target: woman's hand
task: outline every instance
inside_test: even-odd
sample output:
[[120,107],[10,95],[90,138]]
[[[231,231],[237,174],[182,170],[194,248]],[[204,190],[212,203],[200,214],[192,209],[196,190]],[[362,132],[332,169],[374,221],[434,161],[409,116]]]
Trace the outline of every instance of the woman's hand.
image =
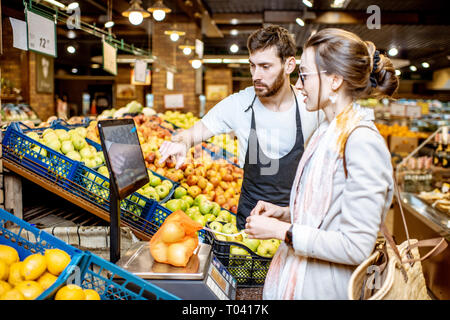
[[290,227],[291,224],[287,222],[281,221],[275,218],[262,215],[250,215],[246,220],[245,230],[244,231],[248,234],[249,238],[264,239],[270,239],[275,238],[284,241],[286,232]]
[[284,207],[278,206],[268,202],[262,201],[260,200],[254,208],[250,213],[250,216],[263,216],[275,218],[286,222],[290,221],[289,208],[290,207]]

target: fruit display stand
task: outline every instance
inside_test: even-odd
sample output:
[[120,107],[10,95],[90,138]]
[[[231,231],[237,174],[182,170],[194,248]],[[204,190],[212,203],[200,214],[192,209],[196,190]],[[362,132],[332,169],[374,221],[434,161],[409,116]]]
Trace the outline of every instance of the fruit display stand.
[[[60,249],[68,253],[71,259],[70,262],[54,283],[39,295],[35,300],[53,299],[60,289],[67,285],[75,284],[84,289],[92,289],[96,291],[102,300],[155,300],[159,299],[170,300],[179,300],[178,297],[162,289],[135,276],[123,269],[87,251],[82,251],[71,246],[47,233],[32,226],[28,223],[3,210],[0,209],[0,244],[10,246],[17,250],[21,261],[32,254],[39,253],[44,254],[46,249]],[[117,276],[124,280],[119,283],[113,280]],[[134,290],[130,290],[128,286],[133,286]]]
[[[68,158],[63,154],[53,150],[46,146],[32,139],[12,126],[9,126],[3,138],[2,145],[4,166],[8,169],[96,215],[104,220],[109,222],[109,195],[108,179],[92,169],[85,166],[80,162]],[[149,240],[162,223],[169,211],[155,201],[135,192],[121,203],[123,224],[130,227],[139,239]],[[32,131],[44,130],[40,128]]]

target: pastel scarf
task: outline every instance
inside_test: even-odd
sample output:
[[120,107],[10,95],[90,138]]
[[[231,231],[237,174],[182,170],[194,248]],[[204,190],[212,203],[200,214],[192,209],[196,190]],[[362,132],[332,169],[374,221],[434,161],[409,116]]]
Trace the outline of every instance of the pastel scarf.
[[[333,181],[336,170],[342,163],[337,161],[343,157],[344,147],[348,136],[355,127],[373,111],[353,103],[344,109],[328,126],[323,124],[315,131],[308,144],[300,161],[292,187],[290,204],[291,212],[291,219],[294,224],[304,224],[315,228],[319,227],[330,207],[333,191]],[[266,279],[264,293],[273,299],[294,299],[297,285],[299,265],[304,257],[294,254],[288,246],[282,244],[273,258]]]

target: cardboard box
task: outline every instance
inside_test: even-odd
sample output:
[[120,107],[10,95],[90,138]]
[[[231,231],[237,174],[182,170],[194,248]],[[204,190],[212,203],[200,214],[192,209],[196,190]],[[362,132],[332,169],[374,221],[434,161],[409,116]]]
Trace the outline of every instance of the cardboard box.
[[408,154],[415,150],[418,146],[418,138],[416,137],[406,137],[394,136],[390,136],[389,139],[389,146],[390,152],[401,153],[408,153]]

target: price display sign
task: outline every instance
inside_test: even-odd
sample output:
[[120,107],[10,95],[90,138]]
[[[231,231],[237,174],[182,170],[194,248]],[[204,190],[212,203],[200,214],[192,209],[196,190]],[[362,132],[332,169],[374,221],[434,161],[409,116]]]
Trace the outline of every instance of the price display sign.
[[116,48],[105,41],[103,41],[103,69],[108,72],[114,75],[117,75],[117,50]]
[[37,52],[55,57],[57,56],[56,48],[56,26],[53,20],[47,18],[33,12],[28,9],[26,13],[27,19],[28,47],[29,50]]
[[416,118],[420,118],[422,115],[422,107],[419,105],[412,105],[406,107],[406,115],[407,117]]
[[405,106],[400,104],[398,104],[393,103],[390,107],[390,111],[391,115],[396,116],[405,116]]

